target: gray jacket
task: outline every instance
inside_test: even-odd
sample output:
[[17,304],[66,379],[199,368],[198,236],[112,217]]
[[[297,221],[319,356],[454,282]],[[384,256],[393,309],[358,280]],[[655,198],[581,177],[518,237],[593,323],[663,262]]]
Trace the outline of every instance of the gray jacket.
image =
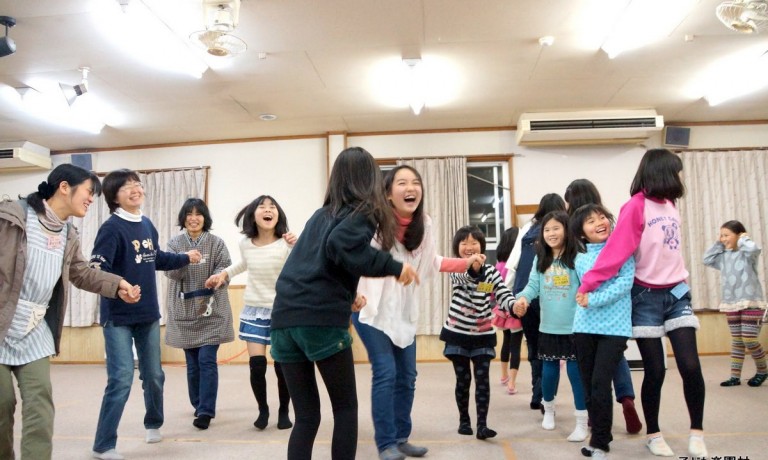
[[[22,286],[26,264],[27,239],[26,234],[26,220],[28,205],[25,200],[3,200],[0,204],[0,268],[0,343],[4,340],[16,310]],[[62,275],[54,288],[45,319],[53,335],[56,353],[58,354],[65,314],[69,299],[69,288],[70,282],[81,289],[112,298],[116,297],[121,277],[95,269],[90,268],[80,249],[79,234],[71,223],[67,223],[68,227],[62,267]]]

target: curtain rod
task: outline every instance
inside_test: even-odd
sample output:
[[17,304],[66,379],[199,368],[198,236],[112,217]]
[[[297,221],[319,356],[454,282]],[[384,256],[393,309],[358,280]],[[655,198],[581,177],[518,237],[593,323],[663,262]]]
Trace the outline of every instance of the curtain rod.
[[[135,172],[145,174],[155,173],[162,172],[181,171],[194,170],[207,170],[211,168],[210,166],[199,166],[195,167],[172,168],[158,169],[145,169],[135,170]],[[96,175],[99,176],[104,176],[108,174],[108,172],[97,172]]]
[[768,151],[768,147],[734,147],[730,148],[712,148],[708,149],[704,148],[698,149],[675,149],[670,151],[675,153],[690,152],[694,153],[699,152],[718,152],[741,151],[758,151],[762,150],[764,151]]

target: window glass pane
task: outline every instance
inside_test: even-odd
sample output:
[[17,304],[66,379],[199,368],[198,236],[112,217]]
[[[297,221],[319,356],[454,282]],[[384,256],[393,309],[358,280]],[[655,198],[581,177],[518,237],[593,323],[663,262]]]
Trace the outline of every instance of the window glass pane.
[[500,162],[487,163],[471,163],[467,165],[468,176],[467,181],[470,225],[476,225],[486,234],[486,254],[491,262],[495,261],[495,250],[499,237],[508,224],[508,206],[507,202],[509,196],[505,164]]

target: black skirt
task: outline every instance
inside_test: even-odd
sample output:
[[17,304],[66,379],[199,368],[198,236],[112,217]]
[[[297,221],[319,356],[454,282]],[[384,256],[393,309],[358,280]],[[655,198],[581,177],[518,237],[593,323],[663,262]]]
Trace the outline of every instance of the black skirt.
[[551,334],[540,332],[538,343],[538,359],[545,361],[576,360],[576,352],[572,334]]

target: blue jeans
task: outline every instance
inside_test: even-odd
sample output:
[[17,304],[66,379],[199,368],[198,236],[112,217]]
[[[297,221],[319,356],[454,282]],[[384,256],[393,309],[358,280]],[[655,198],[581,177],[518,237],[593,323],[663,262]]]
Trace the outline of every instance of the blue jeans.
[[414,399],[416,376],[416,347],[415,342],[405,348],[394,345],[388,336],[380,330],[359,322],[359,314],[352,314],[353,323],[366,349],[372,369],[371,407],[377,448],[380,451],[408,440],[412,430],[411,411]]
[[215,345],[205,345],[201,347],[188,349],[184,349],[187,368],[187,379],[190,402],[195,409],[195,416],[206,415],[211,417],[215,417],[216,402],[217,398],[218,382],[217,352],[219,348],[219,344]]
[[613,377],[613,384],[616,400],[617,402],[621,402],[621,399],[628,397],[633,400],[635,399],[633,384],[631,377],[631,372],[627,361],[623,354],[622,355],[616,367]]
[[161,427],[164,421],[163,410],[163,396],[164,374],[161,366],[160,337],[159,321],[125,326],[116,326],[109,320],[103,328],[106,352],[107,384],[102,402],[93,449],[97,453],[116,448],[117,440],[117,429],[133,383],[134,363],[132,345],[135,341],[138,360],[139,374],[142,384],[146,412],[144,420],[145,429],[156,429]]
[[[560,378],[560,361],[542,361],[542,392],[544,401],[552,401],[556,396]],[[574,403],[576,410],[586,410],[585,397],[577,362],[574,360],[566,360],[566,371],[572,388]]]

